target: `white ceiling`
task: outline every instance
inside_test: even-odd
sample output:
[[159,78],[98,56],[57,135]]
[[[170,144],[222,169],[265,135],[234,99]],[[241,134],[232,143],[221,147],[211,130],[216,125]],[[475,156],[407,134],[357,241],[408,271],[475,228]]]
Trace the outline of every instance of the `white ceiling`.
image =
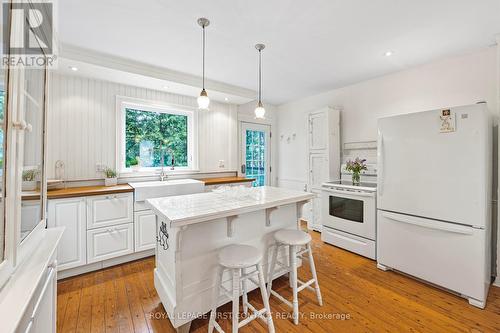
[[[268,103],[278,104],[403,69],[443,57],[469,52],[493,44],[495,34],[500,33],[500,0],[310,0],[306,1],[280,0],[204,0],[65,0],[59,2],[59,39],[64,43],[194,75],[201,74],[201,29],[196,23],[196,18],[204,16],[212,21],[207,30],[207,78],[244,88],[256,90],[257,84],[257,52],[253,47],[258,41],[267,45],[263,53],[263,78],[264,98]],[[395,53],[390,58],[383,55],[388,49]]]

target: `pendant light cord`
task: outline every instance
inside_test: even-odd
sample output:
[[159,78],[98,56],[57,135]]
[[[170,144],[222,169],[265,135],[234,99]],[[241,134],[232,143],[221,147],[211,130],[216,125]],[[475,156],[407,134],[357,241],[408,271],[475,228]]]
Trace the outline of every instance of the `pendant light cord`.
[[205,87],[205,48],[205,27],[203,24],[202,31],[202,88],[204,91]]
[[261,50],[259,50],[259,104],[261,101],[261,93],[262,89],[261,85],[262,87],[261,80],[262,82],[261,78],[261,74],[262,70],[261,65]]

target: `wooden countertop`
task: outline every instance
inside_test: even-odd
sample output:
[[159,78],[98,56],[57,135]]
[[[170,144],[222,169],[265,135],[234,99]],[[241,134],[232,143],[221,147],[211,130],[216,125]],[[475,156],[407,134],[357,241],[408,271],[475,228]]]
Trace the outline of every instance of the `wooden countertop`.
[[221,177],[217,178],[209,178],[199,179],[204,182],[206,186],[211,185],[216,185],[227,184],[245,182],[251,182],[255,181],[255,179],[240,177]]
[[[47,195],[48,199],[53,199],[66,198],[86,196],[101,195],[122,193],[133,192],[134,190],[130,185],[126,184],[121,184],[114,186],[95,186],[73,187],[68,188],[51,190],[47,191]],[[31,200],[39,198],[36,192],[23,192],[22,196],[23,200]]]
[[[71,198],[76,197],[111,194],[133,192],[134,190],[129,184],[122,184],[114,186],[94,186],[72,187],[68,187],[68,188],[51,190],[47,191],[47,195],[48,199]],[[251,182],[255,180],[241,177],[220,177],[216,178],[209,178],[199,179],[207,185],[218,185],[236,183]],[[39,198],[39,194],[35,191],[28,191],[22,193],[22,200],[35,200]]]

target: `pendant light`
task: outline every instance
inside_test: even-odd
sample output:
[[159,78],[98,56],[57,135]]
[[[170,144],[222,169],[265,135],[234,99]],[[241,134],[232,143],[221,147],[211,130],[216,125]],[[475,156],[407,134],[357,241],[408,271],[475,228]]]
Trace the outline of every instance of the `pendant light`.
[[265,109],[262,103],[262,67],[261,63],[262,63],[261,51],[265,48],[265,44],[256,44],[255,47],[258,50],[259,54],[259,60],[258,89],[258,101],[257,106],[254,111],[256,120],[257,119],[265,119]]
[[210,100],[205,89],[205,27],[207,27],[210,23],[209,19],[204,18],[200,18],[197,20],[198,26],[199,24],[202,28],[202,60],[202,90],[199,97],[197,98],[198,108],[201,110],[208,110]]

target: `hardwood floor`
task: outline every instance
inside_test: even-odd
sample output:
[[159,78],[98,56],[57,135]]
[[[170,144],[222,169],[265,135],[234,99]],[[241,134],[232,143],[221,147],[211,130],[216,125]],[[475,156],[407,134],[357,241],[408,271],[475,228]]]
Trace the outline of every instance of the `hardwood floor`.
[[[299,326],[293,325],[290,316],[291,310],[275,298],[271,297],[271,307],[277,332],[488,332],[500,332],[500,287],[491,287],[486,309],[482,310],[469,306],[466,300],[394,272],[384,272],[377,269],[375,262],[321,242],[319,234],[313,232],[313,250],[324,303],[323,307],[318,306],[313,292],[306,290],[299,294],[299,304],[301,315]],[[175,332],[168,319],[154,287],[153,277],[154,259],[152,257],[99,271],[63,280],[58,283],[57,332]],[[257,319],[239,331],[244,332],[267,332],[266,326]],[[280,293],[291,298],[288,282],[284,277],[272,284]],[[207,318],[194,320],[190,332],[207,332]],[[258,291],[253,291],[248,296],[253,304],[262,305]],[[230,320],[218,320],[225,332],[230,332]],[[307,268],[301,268],[299,275],[304,280],[310,275]],[[227,304],[218,310],[230,313],[231,305]]]

